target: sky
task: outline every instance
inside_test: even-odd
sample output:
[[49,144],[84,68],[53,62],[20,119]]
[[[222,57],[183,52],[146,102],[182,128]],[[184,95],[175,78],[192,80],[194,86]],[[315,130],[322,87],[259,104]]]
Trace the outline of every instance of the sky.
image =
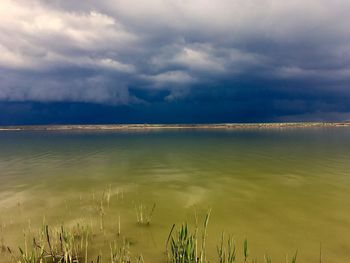
[[350,117],[350,0],[186,0],[92,0],[78,1],[56,0],[0,0],[0,125],[102,123],[212,123],[237,122],[326,121],[348,121]]

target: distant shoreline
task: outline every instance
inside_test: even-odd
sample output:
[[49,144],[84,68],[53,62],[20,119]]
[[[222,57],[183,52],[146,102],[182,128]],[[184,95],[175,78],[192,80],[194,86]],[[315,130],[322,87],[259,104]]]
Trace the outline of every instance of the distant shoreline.
[[212,124],[128,124],[84,125],[39,125],[17,126],[0,126],[0,131],[96,131],[141,130],[171,129],[245,129],[265,129],[298,128],[309,128],[341,127],[350,127],[350,122],[291,122],[289,123],[234,123]]

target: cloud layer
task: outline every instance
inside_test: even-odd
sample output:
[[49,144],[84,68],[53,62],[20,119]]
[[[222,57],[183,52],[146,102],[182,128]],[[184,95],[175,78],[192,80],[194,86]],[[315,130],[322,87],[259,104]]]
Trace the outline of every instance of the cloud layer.
[[350,112],[347,104],[350,100],[350,14],[350,2],[345,0],[217,0],[151,0],[147,1],[133,0],[91,0],[81,1],[43,0],[2,0],[0,4],[0,102],[82,102],[112,105],[148,105],[149,108],[160,102],[164,107],[177,103],[198,105],[207,109],[219,105],[227,115],[235,111],[258,110],[262,107],[267,107],[279,118],[302,114],[343,113]]

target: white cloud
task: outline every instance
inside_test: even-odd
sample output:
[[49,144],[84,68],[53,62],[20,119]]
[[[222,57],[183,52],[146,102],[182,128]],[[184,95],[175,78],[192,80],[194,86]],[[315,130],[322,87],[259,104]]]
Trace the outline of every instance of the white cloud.
[[210,53],[205,51],[206,50],[197,49],[189,47],[184,47],[182,51],[178,54],[175,56],[174,61],[187,67],[194,70],[215,71],[224,71],[224,63],[221,59],[211,55]]
[[154,86],[164,88],[164,87],[169,88],[180,85],[187,85],[196,82],[196,79],[191,76],[186,72],[180,71],[169,71],[155,75],[151,75],[153,76],[147,75],[143,76],[143,78],[147,80],[151,80],[154,85]]
[[[130,46],[137,41],[137,36],[125,31],[119,23],[113,18],[95,11],[91,11],[87,13],[74,13],[66,11],[50,9],[36,1],[25,1],[3,0],[0,4],[0,42],[2,50],[7,49],[7,54],[0,53],[0,63],[6,64],[10,57],[13,62],[11,66],[26,67],[33,69],[42,65],[45,67],[56,64],[54,58],[58,58],[58,62],[65,61],[71,61],[75,58],[89,57],[95,53],[112,51],[116,54],[120,48],[124,49],[126,45]],[[116,65],[113,59],[107,60],[103,57],[100,61],[100,65],[104,66],[108,65],[125,70],[125,68]],[[38,50],[41,55],[37,56]]]

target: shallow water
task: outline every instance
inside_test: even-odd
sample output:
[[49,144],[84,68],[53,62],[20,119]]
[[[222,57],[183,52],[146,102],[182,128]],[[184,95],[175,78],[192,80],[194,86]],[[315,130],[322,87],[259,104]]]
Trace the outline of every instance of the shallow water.
[[[91,256],[99,250],[109,246],[105,240],[115,239],[119,215],[121,223],[121,234],[132,241],[132,253],[142,253],[146,262],[164,262],[164,247],[171,225],[187,221],[194,224],[195,212],[202,221],[208,208],[212,208],[208,232],[208,248],[211,261],[215,260],[216,246],[223,230],[234,235],[240,253],[242,240],[248,239],[251,258],[262,258],[266,251],[277,263],[297,250],[300,262],[318,262],[321,243],[323,262],[350,262],[350,128],[308,128],[306,129],[219,131],[198,131],[103,132],[0,132],[0,238],[3,244],[14,248],[23,243],[23,231],[39,227],[43,222],[55,226],[86,222],[92,225],[95,232],[99,231],[99,215],[95,205],[104,191],[111,191],[110,207],[105,206],[104,233],[96,242],[96,248],[90,251]],[[137,226],[135,207],[141,205],[151,207],[155,202],[156,207],[150,227]],[[0,255],[0,261],[6,262],[5,257]]]

